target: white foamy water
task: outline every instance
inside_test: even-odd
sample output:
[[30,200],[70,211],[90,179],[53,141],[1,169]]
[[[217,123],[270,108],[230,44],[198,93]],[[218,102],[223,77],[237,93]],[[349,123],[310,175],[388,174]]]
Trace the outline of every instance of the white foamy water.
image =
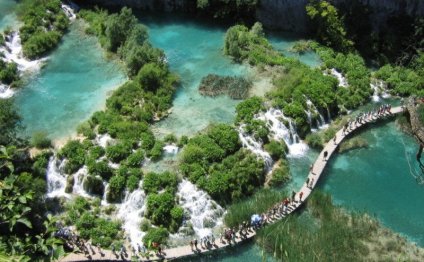
[[[269,110],[264,113],[261,113],[257,118],[260,120],[265,121],[266,125],[271,133],[275,140],[283,140],[286,144],[289,150],[289,155],[295,157],[304,155],[308,149],[308,146],[300,140],[299,136],[296,131],[295,127],[291,119],[287,117],[285,117],[282,111],[274,108],[270,108]],[[288,123],[288,126],[284,125],[283,120]]]
[[14,94],[15,93],[13,89],[12,89],[8,86],[4,85],[0,83],[0,99],[6,99],[12,97]]
[[76,19],[76,15],[74,10],[71,5],[63,4],[62,2],[61,7],[62,9],[69,19],[72,21]]
[[146,203],[147,205],[146,196],[144,191],[140,188],[130,193],[126,192],[125,201],[120,205],[117,216],[123,220],[123,228],[129,237],[131,243],[133,247],[137,250],[137,244],[142,245],[142,239],[145,233],[140,230],[140,222],[142,221],[144,213],[146,209]]
[[114,142],[114,139],[108,134],[105,134],[101,135],[97,135],[95,139],[98,145],[104,148],[106,148],[106,147]]
[[316,107],[311,100],[307,99],[306,104],[307,102],[308,109],[309,110],[305,111],[308,116],[308,123],[309,123],[311,127],[311,131],[316,131],[316,129],[312,128],[314,125],[314,123],[312,123],[312,113],[313,113],[317,116],[316,121],[316,127],[319,129],[324,129],[328,128],[329,125],[325,122],[325,120],[323,116]]
[[46,176],[47,184],[47,197],[49,198],[60,197],[66,197],[70,196],[66,193],[65,194],[66,182],[66,178],[62,173],[61,171],[65,163],[65,161],[60,161],[55,157],[51,157],[48,164]]
[[242,144],[242,146],[246,148],[256,155],[260,157],[264,160],[266,170],[269,171],[273,165],[273,161],[269,153],[264,150],[262,142],[260,142],[256,141],[253,137],[244,131],[244,125],[242,125],[238,128],[239,138]]
[[337,69],[332,68],[329,70],[324,71],[324,75],[329,75],[334,77],[338,80],[339,84],[339,87],[344,87],[344,88],[348,87],[348,82],[345,76],[342,76],[344,75],[336,70]]
[[84,180],[88,174],[88,168],[85,166],[84,166],[78,170],[74,175],[74,181],[75,179],[73,190],[73,194],[79,195],[84,197],[91,198],[93,197],[84,190],[83,186]]
[[387,92],[386,85],[383,81],[379,80],[373,79],[370,84],[371,89],[372,87],[373,92],[372,99],[374,102],[378,102],[383,98],[385,99],[390,97],[390,94]]
[[207,193],[199,189],[193,184],[189,181],[184,179],[179,185],[177,195],[179,198],[179,203],[184,209],[186,214],[187,214],[191,217],[184,222],[189,222],[192,224],[195,234],[199,237],[204,237],[212,234],[214,228],[221,226],[223,223],[223,219],[224,209],[213,200],[210,197]]
[[13,32],[8,35],[5,38],[6,41],[4,46],[0,46],[0,50],[4,55],[3,60],[8,63],[13,62],[17,64],[20,73],[27,72],[33,72],[37,71],[41,68],[42,62],[46,60],[46,58],[31,61],[24,57],[22,49],[21,39],[18,32]]
[[167,154],[172,155],[176,155],[179,151],[179,147],[174,144],[168,144],[170,145],[166,145],[163,147],[163,151]]

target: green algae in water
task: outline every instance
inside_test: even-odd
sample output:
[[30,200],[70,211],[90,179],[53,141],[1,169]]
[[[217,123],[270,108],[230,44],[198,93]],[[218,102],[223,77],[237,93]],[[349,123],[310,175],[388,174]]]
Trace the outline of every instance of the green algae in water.
[[109,92],[124,82],[126,78],[120,65],[104,58],[104,53],[98,44],[96,38],[85,35],[82,31],[82,25],[77,22],[71,26],[69,33],[65,35],[60,46],[49,57],[45,67],[37,74],[29,79],[27,84],[17,93],[16,98],[17,105],[23,118],[23,123],[26,127],[25,134],[29,135],[36,131],[46,131],[54,139],[66,137],[75,133],[76,126],[88,118],[96,111],[101,109],[104,105]]

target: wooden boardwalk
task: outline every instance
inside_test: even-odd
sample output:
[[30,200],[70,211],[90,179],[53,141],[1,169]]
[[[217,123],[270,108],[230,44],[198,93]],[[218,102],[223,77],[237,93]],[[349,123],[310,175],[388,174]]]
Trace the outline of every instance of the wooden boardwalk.
[[[362,123],[353,123],[344,133],[342,128],[335,135],[324,147],[312,167],[305,182],[296,194],[296,201],[290,205],[288,211],[285,215],[275,218],[268,222],[273,223],[285,217],[293,212],[301,206],[303,202],[307,199],[315,187],[327,164],[340,143],[350,134],[367,124],[386,117],[390,117],[389,113],[383,116],[366,118]],[[139,256],[137,261],[160,261],[165,260],[167,261],[190,256],[195,256],[199,254],[221,249],[231,246],[239,244],[253,238],[256,234],[256,231],[250,230],[247,235],[240,236],[237,232],[235,242],[231,243],[223,242],[217,239],[214,246],[210,248],[206,248],[198,246],[198,250],[193,250],[189,245],[185,246],[181,246],[164,250],[164,253],[162,257],[152,256],[148,258],[144,258]],[[92,260],[97,261],[122,261],[124,260],[131,261],[131,254],[128,250],[129,256],[122,258],[119,257],[108,250],[103,250],[103,256],[99,254],[96,249],[95,254],[88,257],[83,254],[72,253],[60,260],[65,262],[72,261],[88,261]],[[403,112],[403,107],[396,107],[391,109],[392,116]],[[299,198],[302,191],[302,202]],[[326,151],[326,159],[324,156]],[[307,183],[309,180],[309,186]]]

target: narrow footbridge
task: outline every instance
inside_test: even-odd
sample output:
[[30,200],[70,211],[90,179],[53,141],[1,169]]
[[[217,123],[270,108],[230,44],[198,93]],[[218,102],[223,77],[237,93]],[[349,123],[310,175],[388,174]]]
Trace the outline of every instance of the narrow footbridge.
[[[391,109],[390,113],[387,112],[379,115],[373,115],[363,118],[361,122],[352,122],[347,129],[341,128],[336,134],[324,147],[310,170],[307,179],[295,196],[296,201],[291,202],[287,211],[284,215],[276,216],[268,219],[268,223],[274,223],[290,214],[300,207],[304,201],[308,198],[312,191],[315,187],[327,164],[340,143],[353,132],[370,123],[404,112],[404,107],[396,107]],[[148,257],[144,257],[138,256],[137,261],[167,261],[185,257],[193,256],[221,249],[238,244],[254,237],[256,233],[253,229],[249,229],[246,234],[240,235],[237,231],[235,240],[230,243],[225,240],[224,241],[216,240],[213,246],[209,247],[198,246],[196,250],[189,245],[170,248],[164,250],[161,256],[157,256],[152,254]],[[101,255],[97,252],[88,256],[81,253],[72,253],[60,260],[62,261],[120,261],[132,261],[131,253],[125,257],[121,257],[108,250],[103,250]]]

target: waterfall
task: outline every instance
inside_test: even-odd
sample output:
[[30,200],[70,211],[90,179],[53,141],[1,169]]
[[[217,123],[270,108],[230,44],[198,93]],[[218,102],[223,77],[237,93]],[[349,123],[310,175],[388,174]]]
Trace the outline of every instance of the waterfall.
[[386,87],[384,82],[380,80],[373,79],[370,84],[370,86],[373,91],[372,99],[374,102],[378,102],[382,99],[380,98],[389,98],[390,96],[391,95],[387,93]]
[[175,155],[177,154],[179,150],[178,146],[177,146],[174,144],[168,144],[163,147],[163,151],[167,154],[170,155]]
[[75,8],[71,5],[69,5],[62,3],[61,6],[62,9],[68,18],[72,21],[76,19],[76,15],[74,9]]
[[106,148],[106,147],[114,142],[114,139],[108,134],[104,134],[102,135],[97,135],[95,139],[96,143],[100,146],[104,148]]
[[66,177],[61,174],[61,170],[63,169],[65,162],[66,161],[60,161],[55,157],[51,157],[49,161],[46,174],[47,186],[47,197],[49,198],[60,197],[69,197],[69,195],[65,193],[66,183],[67,183],[66,178]]
[[0,83],[0,99],[4,99],[12,97],[14,95],[14,91],[8,86],[4,85]]
[[[300,140],[300,138],[296,131],[294,124],[290,118],[284,116],[282,111],[274,108],[270,108],[269,110],[259,116],[258,119],[266,122],[270,132],[275,140],[284,140],[289,150],[289,155],[294,156],[303,156],[308,149],[308,146]],[[288,124],[289,128],[281,122],[280,119],[285,120]]]
[[[312,116],[309,115],[312,115],[311,111],[317,116],[316,121],[316,125],[318,129],[323,129],[328,128],[328,126],[330,125],[326,124],[324,116],[321,114],[311,100],[309,99],[305,96],[307,105],[309,109],[308,110],[307,112],[309,112],[308,119]],[[314,131],[315,131],[312,127],[312,119],[310,119],[309,122],[311,126],[311,130]],[[330,122],[330,117],[329,120]]]
[[76,194],[84,197],[91,198],[93,197],[84,190],[83,184],[85,179],[88,174],[88,168],[85,166],[82,167],[82,168],[77,171],[74,175],[75,183],[73,189],[73,194]]
[[144,213],[146,209],[146,196],[143,190],[140,188],[130,193],[127,190],[124,202],[120,206],[117,214],[118,218],[123,219],[123,228],[129,236],[132,246],[137,250],[137,244],[142,245],[142,239],[146,232],[142,232],[140,228],[140,223],[142,220]]
[[257,141],[251,136],[247,134],[246,133],[243,128],[244,128],[244,125],[242,125],[238,128],[239,134],[239,138],[243,146],[249,150],[256,155],[260,157],[264,160],[265,164],[266,171],[268,172],[271,168],[273,164],[273,161],[271,157],[268,152],[264,151],[262,147],[262,143],[261,143]]
[[207,193],[197,188],[197,187],[187,180],[183,179],[179,185],[177,195],[179,199],[179,204],[185,209],[185,214],[189,214],[189,218],[183,223],[190,222],[197,237],[204,237],[212,234],[212,230],[217,227],[223,225],[223,219],[224,209],[214,201],[210,197]]
[[338,72],[336,69],[332,68],[328,71],[329,70],[324,71],[323,75],[329,75],[336,78],[338,81],[339,85],[337,86],[342,87],[344,87],[345,88],[349,86],[346,77],[344,77],[342,73]]
[[18,32],[13,32],[5,36],[5,42],[4,46],[0,46],[0,53],[3,53],[3,61],[8,62],[8,63],[12,62],[16,63],[20,72],[32,71],[36,71],[40,69],[42,61],[45,61],[45,58],[43,59],[31,61],[25,58],[23,54],[21,40],[20,36]]

